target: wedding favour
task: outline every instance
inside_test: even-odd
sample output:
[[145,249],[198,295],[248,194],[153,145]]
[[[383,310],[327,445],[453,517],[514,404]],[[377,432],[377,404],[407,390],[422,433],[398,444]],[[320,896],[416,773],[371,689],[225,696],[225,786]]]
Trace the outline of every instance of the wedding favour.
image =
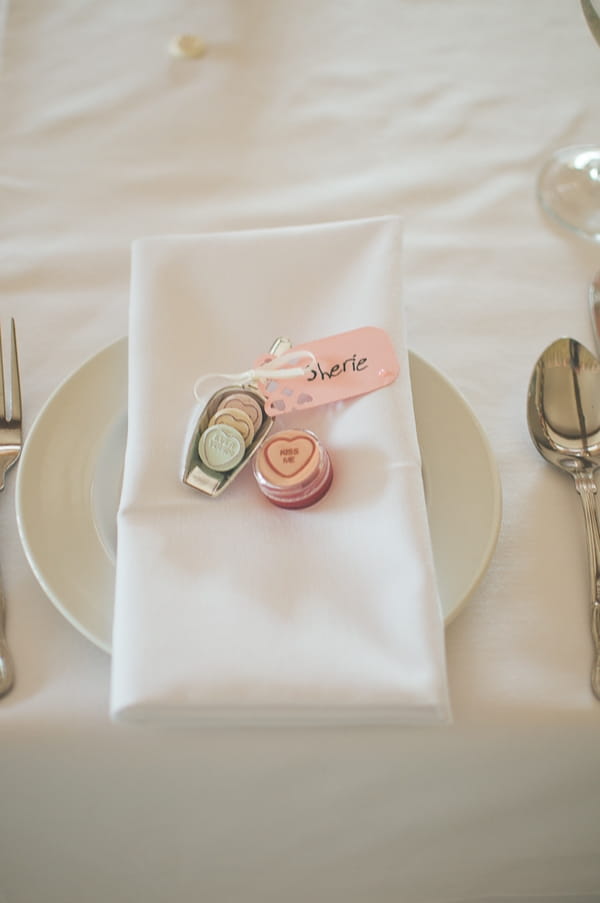
[[333,470],[327,450],[314,433],[307,430],[289,430],[279,432],[268,439],[260,450],[253,463],[254,473],[259,487],[264,496],[277,506],[290,509],[304,508],[313,505],[323,497],[330,487],[333,476]]
[[290,348],[290,340],[280,337],[274,343],[262,366],[237,374],[208,374],[198,379],[193,392],[200,401],[199,387],[207,380],[215,377],[237,380],[212,394],[199,413],[193,414],[191,433],[187,443],[182,479],[185,484],[209,496],[219,496],[249,462],[272,428],[274,416],[265,412],[265,397],[258,387],[261,376],[267,377],[285,375],[287,379],[304,375],[305,366],[296,362],[304,360],[313,361],[311,353],[294,354],[292,363],[282,357]]
[[[395,380],[400,369],[391,340],[384,330],[376,327],[363,327],[293,347],[288,339],[278,338],[268,354],[260,358],[252,369],[239,374],[207,374],[199,378],[194,389],[197,399],[199,386],[208,379],[215,377],[236,380],[234,384],[222,388],[210,397],[199,416],[194,415],[183,472],[183,483],[210,496],[218,496],[248,463],[265,442],[277,415],[347,400],[382,388]],[[333,472],[329,455],[317,437],[308,431],[296,431],[277,437],[267,445],[254,470],[259,487],[267,498],[282,507],[297,508],[314,504],[330,487]]]
[[[255,387],[231,385],[214,393],[204,407],[189,440],[182,478],[185,484],[209,496],[217,496],[226,488],[248,462],[273,425],[273,418],[264,412],[264,400]],[[230,413],[226,418],[218,417],[220,405],[229,413],[232,409],[229,398],[234,395],[242,395],[256,406],[260,413],[260,420],[247,436],[249,440],[247,445],[243,434],[232,423],[242,423],[241,418],[234,419]]]

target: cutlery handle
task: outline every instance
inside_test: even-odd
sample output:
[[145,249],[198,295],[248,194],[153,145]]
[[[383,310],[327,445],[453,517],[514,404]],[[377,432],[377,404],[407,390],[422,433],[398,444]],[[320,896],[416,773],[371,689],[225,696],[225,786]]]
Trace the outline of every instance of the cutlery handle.
[[0,698],[10,691],[14,682],[14,672],[13,661],[6,641],[5,630],[5,616],[6,608],[3,590],[0,584]]
[[14,681],[14,669],[11,655],[7,646],[4,634],[0,635],[0,698],[9,692],[13,685]]
[[591,685],[595,696],[600,700],[600,528],[596,498],[597,494],[597,487],[592,473],[584,472],[575,474],[576,487],[581,499],[584,511],[586,531],[591,592],[591,630],[594,649],[594,655],[591,674]]
[[592,671],[592,688],[596,697],[600,699],[600,602],[596,599],[593,604],[592,613],[592,634],[594,642],[595,652],[595,658]]

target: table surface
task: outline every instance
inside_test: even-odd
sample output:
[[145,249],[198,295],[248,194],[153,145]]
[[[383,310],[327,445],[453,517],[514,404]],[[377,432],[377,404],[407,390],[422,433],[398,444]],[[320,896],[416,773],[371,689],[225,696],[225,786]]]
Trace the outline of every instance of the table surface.
[[[130,242],[143,235],[284,226],[400,213],[404,220],[404,306],[410,347],[448,376],[473,409],[494,448],[503,488],[503,521],[494,559],[469,603],[447,630],[448,675],[455,723],[436,729],[157,731],[118,727],[107,718],[111,659],[70,626],[45,596],[29,568],[15,528],[15,472],[10,473],[0,508],[0,561],[8,602],[8,633],[17,668],[17,686],[0,704],[0,901],[182,901],[409,900],[414,903],[513,898],[600,900],[598,741],[600,706],[588,690],[591,652],[583,520],[572,484],[535,455],[524,418],[527,384],[537,355],[555,338],[568,334],[593,347],[586,291],[600,260],[599,246],[558,229],[542,214],[536,200],[536,174],[556,147],[600,140],[600,56],[577,2],[443,0],[308,0],[297,4],[252,0],[198,4],[177,0],[122,5],[114,0],[21,0],[0,5],[0,320],[17,320],[26,431],[58,384],[94,353],[127,333]],[[201,59],[177,59],[169,53],[169,40],[180,32],[201,35],[207,47]]]

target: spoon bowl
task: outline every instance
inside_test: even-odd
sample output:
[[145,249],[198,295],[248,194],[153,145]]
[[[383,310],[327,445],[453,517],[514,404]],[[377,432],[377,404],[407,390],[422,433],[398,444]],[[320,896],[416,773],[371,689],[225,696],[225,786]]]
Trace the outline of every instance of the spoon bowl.
[[591,610],[594,653],[591,681],[593,692],[600,700],[600,525],[596,501],[597,489],[593,473],[600,467],[600,361],[584,346],[572,338],[561,338],[546,348],[536,363],[529,385],[527,408],[528,427],[535,447],[546,460],[572,476],[583,505],[585,519],[592,604]]
[[536,363],[530,384],[528,400],[528,424],[533,441],[540,452],[548,461],[570,472],[592,470],[600,466],[600,361],[575,339],[563,338],[556,341],[545,350]]

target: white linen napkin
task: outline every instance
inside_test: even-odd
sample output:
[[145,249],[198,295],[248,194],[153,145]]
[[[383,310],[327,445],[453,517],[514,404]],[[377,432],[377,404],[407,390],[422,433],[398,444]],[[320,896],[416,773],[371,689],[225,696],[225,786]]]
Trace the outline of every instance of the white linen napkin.
[[[122,495],[118,518],[118,549],[110,711],[115,720],[190,723],[430,723],[449,720],[443,627],[430,546],[413,411],[400,288],[401,226],[397,217],[281,229],[140,239],[133,246],[129,348],[129,427]],[[298,344],[364,326],[382,326],[392,338],[400,360],[400,375],[392,385],[359,398],[278,418],[273,429],[290,426],[313,430],[329,449],[335,473],[329,493],[315,507],[292,511],[276,508],[261,495],[249,466],[217,499],[205,496],[180,482],[183,447],[194,405],[193,386],[202,373],[244,371],[282,335]]]

